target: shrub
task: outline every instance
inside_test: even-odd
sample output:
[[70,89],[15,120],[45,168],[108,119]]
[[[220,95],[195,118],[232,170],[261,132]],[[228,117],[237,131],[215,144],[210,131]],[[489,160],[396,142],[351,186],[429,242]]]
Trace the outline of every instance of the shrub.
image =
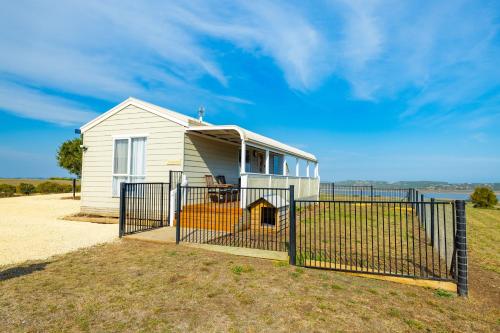
[[12,185],[6,184],[0,184],[0,197],[11,197],[15,194],[16,190],[16,187]]
[[45,194],[54,193],[64,193],[71,192],[72,190],[72,186],[68,184],[60,184],[53,182],[52,182],[46,181],[48,182],[43,182],[37,185],[36,190],[37,188],[37,192]]
[[22,194],[27,195],[29,195],[34,192],[36,188],[35,187],[33,184],[27,183],[20,183],[17,187],[17,191]]
[[498,200],[495,194],[491,188],[487,187],[476,187],[474,191],[471,195],[470,198],[475,207],[486,208],[490,208],[494,206],[498,203]]

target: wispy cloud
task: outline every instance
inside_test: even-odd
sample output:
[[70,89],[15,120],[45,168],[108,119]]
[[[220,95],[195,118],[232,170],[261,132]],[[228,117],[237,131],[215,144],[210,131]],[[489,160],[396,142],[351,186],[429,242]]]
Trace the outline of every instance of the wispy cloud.
[[471,138],[479,143],[486,143],[488,142],[488,138],[486,134],[482,132],[478,132],[478,133],[473,134]]
[[[57,7],[41,2],[30,2],[28,6],[17,3],[10,3],[3,6],[0,23],[2,52],[0,52],[0,80],[4,82],[21,82],[57,91],[116,102],[125,97],[131,95],[162,101],[173,97],[198,96],[200,100],[216,96],[230,85],[230,80],[218,58],[216,51],[205,44],[207,38],[226,41],[256,56],[267,56],[274,60],[283,73],[291,88],[303,91],[314,88],[329,74],[326,47],[326,41],[297,7],[283,3],[255,2],[230,2],[196,1],[183,3],[116,1],[105,2],[88,0],[80,3],[61,3]],[[210,77],[220,84],[221,90],[216,94],[199,87],[197,80],[206,76]],[[249,104],[247,99],[227,94],[231,97],[218,98],[221,102]],[[30,118],[34,115],[22,109],[11,110],[4,105],[5,109]],[[38,114],[36,118],[54,122],[59,120],[51,115]]]
[[71,125],[84,123],[97,116],[97,114],[89,110],[84,106],[78,104],[66,99],[46,94],[38,90],[12,84],[7,84],[0,82],[0,110],[7,110],[21,117],[47,121],[61,124],[62,125]]
[[[231,90],[233,74],[224,61],[224,51],[213,46],[221,42],[256,58],[268,58],[281,72],[284,80],[293,91],[308,95],[333,76],[346,80],[351,85],[353,98],[374,101],[400,99],[401,121],[418,116],[437,119],[447,117],[465,104],[471,105],[500,85],[497,7],[493,3],[485,2],[479,5],[474,1],[434,2],[368,1],[326,0],[310,6],[303,2],[267,1],[203,1],[173,2],[155,1],[147,2],[90,0],[83,2],[65,2],[54,6],[46,2],[8,3],[3,5],[0,17],[0,81],[4,86],[21,82],[29,87],[47,88],[53,91],[116,102],[131,95],[163,102],[194,100],[210,100],[216,108],[228,103],[249,105],[253,102]],[[488,103],[469,108],[480,118],[485,118],[493,107],[498,107],[498,99],[489,98]],[[4,110],[32,118],[33,112],[3,104]],[[40,115],[36,118],[53,122],[70,121],[67,116]],[[199,83],[207,78],[215,83],[210,90]],[[42,90],[25,95],[40,100]],[[72,107],[67,114],[75,115],[73,122],[79,121]],[[426,109],[433,105],[433,111],[427,115]],[[60,97],[56,107],[63,109]]]
[[428,106],[434,106],[433,112],[446,112],[455,111],[465,103],[472,103],[482,99],[484,94],[497,88],[500,83],[500,67],[495,64],[500,55],[500,49],[497,42],[499,33],[498,14],[494,3],[470,1],[438,2],[431,1],[415,2],[385,1],[373,1],[360,3],[357,1],[333,2],[333,11],[342,11],[344,20],[342,40],[342,54],[338,74],[346,78],[352,84],[354,96],[358,98],[377,101],[389,98],[404,98],[408,106],[402,110],[402,119],[407,118],[421,112]]
[[233,96],[216,95],[215,97],[219,98],[219,99],[233,103],[240,104],[248,105],[252,105],[255,103],[249,100]]

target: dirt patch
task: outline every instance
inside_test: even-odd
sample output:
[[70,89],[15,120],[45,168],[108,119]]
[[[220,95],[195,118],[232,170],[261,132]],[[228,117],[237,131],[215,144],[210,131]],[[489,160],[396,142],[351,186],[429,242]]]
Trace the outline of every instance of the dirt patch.
[[76,213],[77,214],[72,214],[65,216],[60,219],[71,221],[86,222],[102,224],[118,224],[120,220],[116,217],[109,217],[97,215],[90,214]]
[[60,198],[63,200],[81,200],[81,197],[77,195],[76,195],[74,199],[72,195],[70,196]]

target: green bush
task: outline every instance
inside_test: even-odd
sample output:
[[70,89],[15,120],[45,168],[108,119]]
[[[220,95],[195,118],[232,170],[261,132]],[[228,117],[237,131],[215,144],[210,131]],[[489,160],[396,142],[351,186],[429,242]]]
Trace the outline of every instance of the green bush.
[[17,187],[17,191],[22,194],[27,195],[29,195],[36,191],[34,190],[36,189],[34,185],[29,183],[20,183]]
[[53,182],[52,182],[46,181],[48,182],[43,182],[37,185],[36,190],[37,188],[37,192],[45,194],[54,193],[64,193],[71,192],[72,190],[72,185],[66,184],[60,184]]
[[495,194],[491,188],[487,187],[476,187],[474,191],[471,195],[470,198],[475,207],[484,208],[490,208],[495,206],[498,202],[498,200]]
[[0,197],[11,197],[15,194],[16,190],[16,187],[12,185],[6,184],[0,184]]

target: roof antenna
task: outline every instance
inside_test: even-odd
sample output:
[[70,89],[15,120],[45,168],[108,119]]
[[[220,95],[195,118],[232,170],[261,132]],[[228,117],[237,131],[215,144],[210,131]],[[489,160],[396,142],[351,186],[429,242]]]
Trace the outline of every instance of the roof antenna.
[[199,110],[198,111],[199,122],[202,122],[203,121],[203,117],[205,113],[205,110],[203,106],[200,106]]

